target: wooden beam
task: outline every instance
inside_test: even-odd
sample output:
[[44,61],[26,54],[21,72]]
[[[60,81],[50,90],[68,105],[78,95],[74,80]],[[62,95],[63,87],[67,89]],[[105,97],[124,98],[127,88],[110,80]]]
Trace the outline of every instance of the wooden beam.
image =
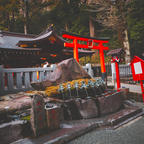
[[74,57],[77,61],[79,63],[78,50],[77,39],[74,39],[73,41],[74,45],[73,49],[74,47],[73,51],[74,49]]

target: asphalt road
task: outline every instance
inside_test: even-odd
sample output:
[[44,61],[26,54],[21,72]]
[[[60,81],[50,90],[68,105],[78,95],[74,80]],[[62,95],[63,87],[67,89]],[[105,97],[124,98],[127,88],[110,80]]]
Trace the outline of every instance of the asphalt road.
[[144,117],[140,118],[139,118],[117,129],[113,130],[108,129],[96,130],[88,133],[68,143],[69,144],[144,144]]

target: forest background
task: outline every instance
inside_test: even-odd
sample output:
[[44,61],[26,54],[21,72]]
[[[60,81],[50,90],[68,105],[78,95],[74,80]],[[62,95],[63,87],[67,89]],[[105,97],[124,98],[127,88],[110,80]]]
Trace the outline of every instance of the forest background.
[[[84,36],[99,37],[109,37],[109,45],[110,50],[119,48],[123,48],[126,52],[123,63],[125,62],[128,63],[134,55],[141,57],[144,52],[144,0],[0,0],[0,30],[29,34],[38,34],[45,30],[53,24],[55,29],[60,32],[62,30],[66,30],[66,31]],[[99,63],[99,56],[97,50],[96,53],[91,57],[88,56],[80,59],[80,64],[91,63]],[[106,62],[110,61],[110,57],[106,57]]]

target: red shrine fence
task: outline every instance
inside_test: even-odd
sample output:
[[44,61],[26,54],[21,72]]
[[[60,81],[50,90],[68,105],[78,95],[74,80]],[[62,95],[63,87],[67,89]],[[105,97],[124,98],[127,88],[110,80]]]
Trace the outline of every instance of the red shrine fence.
[[[39,67],[37,68],[3,68],[1,64],[0,66],[0,95],[2,95],[6,93],[13,92],[23,91],[30,90],[32,89],[31,84],[33,82],[40,82],[46,79],[47,76],[52,72],[53,72],[56,67],[56,65],[51,65],[50,67],[44,68]],[[93,76],[92,67],[91,69],[91,64],[86,64],[86,65],[82,67],[92,76]]]

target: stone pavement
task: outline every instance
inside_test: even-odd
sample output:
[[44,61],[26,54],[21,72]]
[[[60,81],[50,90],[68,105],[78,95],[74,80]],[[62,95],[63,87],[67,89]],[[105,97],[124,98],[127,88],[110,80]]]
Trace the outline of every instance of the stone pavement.
[[37,138],[29,138],[21,139],[12,143],[13,144],[61,144],[69,141],[75,138],[76,137],[80,136],[98,127],[101,125],[103,125],[103,121],[100,119],[92,119],[88,120],[79,120],[66,122],[62,124],[60,129],[56,130],[44,135]]
[[[104,128],[106,129],[95,130],[84,135],[68,143],[69,144],[144,144],[144,135],[143,137],[144,129],[144,116],[142,116],[122,126],[117,129],[112,129]],[[140,107],[144,109],[144,104],[140,102],[136,102],[135,104]]]
[[68,143],[69,144],[144,144],[144,117],[141,117],[117,129],[106,129],[96,130],[88,133]]

